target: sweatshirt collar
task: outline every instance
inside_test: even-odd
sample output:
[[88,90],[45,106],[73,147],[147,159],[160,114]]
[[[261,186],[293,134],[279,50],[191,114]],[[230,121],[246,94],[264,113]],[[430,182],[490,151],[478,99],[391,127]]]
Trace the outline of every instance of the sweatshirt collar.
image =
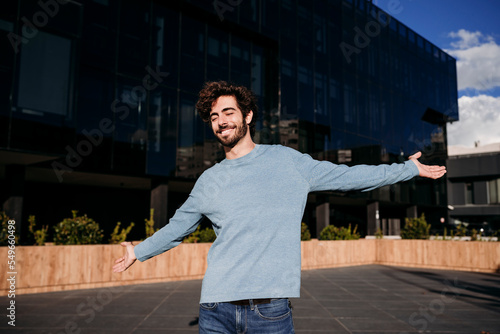
[[256,144],[254,148],[250,152],[243,156],[235,159],[225,159],[221,161],[222,166],[223,165],[234,165],[244,163],[253,159],[262,153],[262,145],[258,144]]

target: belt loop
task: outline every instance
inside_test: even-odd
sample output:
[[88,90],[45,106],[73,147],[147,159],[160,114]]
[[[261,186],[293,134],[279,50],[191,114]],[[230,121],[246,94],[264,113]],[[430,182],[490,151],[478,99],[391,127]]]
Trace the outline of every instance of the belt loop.
[[253,312],[254,309],[254,303],[253,299],[249,299],[249,301],[250,307]]

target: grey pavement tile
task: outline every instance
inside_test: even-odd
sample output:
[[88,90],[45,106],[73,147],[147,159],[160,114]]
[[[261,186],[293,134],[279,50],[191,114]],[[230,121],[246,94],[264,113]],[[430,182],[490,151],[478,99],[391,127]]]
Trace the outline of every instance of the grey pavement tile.
[[163,329],[148,329],[143,328],[135,330],[131,333],[134,334],[164,334],[168,333],[169,334],[198,334],[198,329],[171,329],[167,332]]
[[292,301],[293,314],[299,314],[303,317],[321,317],[328,318],[332,316],[322,305],[315,301],[309,300],[305,301],[302,300],[298,301]]
[[[318,300],[360,300],[360,298],[352,294],[353,293],[344,292],[338,293],[327,290],[320,291],[322,290],[315,290],[317,291],[309,290],[307,294],[313,296],[313,299]],[[301,294],[301,299],[306,295],[306,294]]]
[[158,308],[153,311],[151,315],[154,316],[172,315],[173,316],[190,315],[192,314],[197,316],[199,313],[199,305],[196,300],[191,302],[187,301],[183,304],[178,303],[174,303],[169,300],[165,301],[165,302],[158,306]]
[[336,320],[332,318],[326,318],[304,317],[295,317],[294,313],[294,326],[295,330],[299,332],[302,330],[327,330],[331,333],[350,333],[343,325]]
[[153,312],[159,303],[160,302],[152,302],[148,300],[143,300],[139,304],[136,299],[124,298],[118,299],[112,303],[105,305],[100,313],[104,315],[136,315],[145,316]]
[[126,329],[130,329],[135,327],[139,325],[144,318],[144,316],[120,315],[108,315],[100,314],[93,319],[89,318],[77,322],[79,328],[86,329],[107,329],[105,328],[114,329],[120,329],[118,328]]
[[406,331],[415,330],[411,326],[403,322],[389,317],[380,319],[374,318],[340,318],[339,321],[347,328],[352,331],[357,331],[362,330],[366,331],[369,330],[384,331],[389,330],[402,332]]
[[337,331],[333,331],[328,329],[324,330],[317,330],[307,329],[303,329],[301,330],[295,330],[295,333],[298,334],[323,334],[340,333],[338,334],[349,333],[342,329]]
[[360,308],[360,306],[364,304],[360,300],[352,299],[346,299],[348,300],[340,299],[326,299],[324,300],[318,299],[318,302],[323,306],[327,308]]
[[[376,330],[370,330],[366,331],[362,330],[356,330],[351,332],[351,333],[356,334],[406,334],[421,333],[417,331],[405,331],[403,332],[399,330],[386,330],[382,331]],[[454,334],[456,333],[451,333],[449,332],[445,334]]]
[[342,307],[336,308],[328,308],[328,311],[335,317],[341,318],[345,317],[356,318],[380,318],[387,317],[388,313],[375,308],[367,307],[348,308]]
[[423,331],[461,331],[468,330],[470,334],[476,332],[475,328],[476,328],[477,324],[468,323],[459,321],[455,321],[447,319],[437,319],[433,321],[425,322],[424,318],[419,319],[420,323],[409,323],[418,330]]
[[395,300],[397,301],[389,300],[371,300],[373,301],[369,301],[369,304],[374,307],[383,310],[397,310],[402,309],[413,310],[418,309],[419,305],[418,303],[411,301],[407,301]]
[[76,323],[80,318],[75,314],[28,314],[30,315],[16,314],[16,329],[27,327],[38,327],[36,326],[51,328],[63,328],[69,323]]
[[168,334],[171,330],[192,329],[198,329],[197,315],[187,315],[183,316],[169,315],[163,316],[150,316],[136,328],[139,329],[162,329],[168,332]]

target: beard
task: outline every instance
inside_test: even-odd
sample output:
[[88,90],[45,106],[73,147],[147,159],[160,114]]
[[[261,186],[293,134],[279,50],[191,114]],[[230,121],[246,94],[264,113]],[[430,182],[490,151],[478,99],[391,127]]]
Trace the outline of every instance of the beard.
[[[219,127],[215,135],[217,139],[221,144],[221,145],[225,147],[232,148],[247,134],[248,128],[245,120],[243,118],[243,121],[235,126],[233,125],[229,125],[229,124],[223,127]],[[234,134],[228,137],[222,137],[220,133],[219,132],[223,130],[230,128],[234,128]]]

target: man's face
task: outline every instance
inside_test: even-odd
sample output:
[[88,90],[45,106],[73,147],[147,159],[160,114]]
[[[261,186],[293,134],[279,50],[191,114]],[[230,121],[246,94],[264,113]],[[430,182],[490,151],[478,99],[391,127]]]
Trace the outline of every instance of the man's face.
[[232,148],[243,138],[246,136],[248,129],[247,122],[243,117],[242,111],[238,107],[236,100],[233,96],[222,96],[217,99],[212,108],[210,115],[210,120],[213,131],[217,139],[223,146]]

